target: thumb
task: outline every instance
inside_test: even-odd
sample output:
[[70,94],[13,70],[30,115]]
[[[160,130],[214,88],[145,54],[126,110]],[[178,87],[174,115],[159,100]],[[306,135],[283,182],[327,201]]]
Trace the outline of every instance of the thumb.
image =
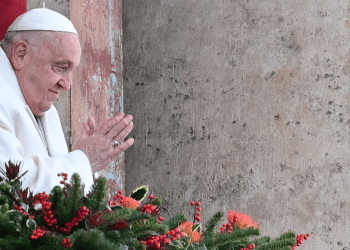
[[88,136],[90,136],[94,133],[96,124],[94,118],[91,116],[88,117],[87,125],[89,129],[89,133]]

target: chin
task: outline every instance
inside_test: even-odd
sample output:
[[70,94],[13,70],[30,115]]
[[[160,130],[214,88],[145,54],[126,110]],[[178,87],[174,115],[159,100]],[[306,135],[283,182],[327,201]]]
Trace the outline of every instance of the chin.
[[48,106],[47,104],[45,105],[40,106],[36,112],[34,113],[33,111],[33,115],[34,114],[37,116],[41,116],[52,107],[52,103],[51,102]]

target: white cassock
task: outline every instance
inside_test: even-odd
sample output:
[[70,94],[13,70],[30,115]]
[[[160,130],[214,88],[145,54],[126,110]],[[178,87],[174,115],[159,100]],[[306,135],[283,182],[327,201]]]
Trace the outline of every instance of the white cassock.
[[0,47],[0,167],[5,170],[5,162],[12,161],[22,161],[22,173],[28,169],[28,173],[22,178],[24,188],[28,187],[35,193],[44,191],[50,192],[53,187],[60,184],[61,177],[57,177],[57,173],[64,172],[68,174],[68,179],[74,173],[78,173],[85,185],[85,193],[88,193],[93,182],[91,166],[86,154],[80,150],[76,150],[68,153],[67,147],[59,118],[54,105],[40,117],[42,128],[45,135],[43,136],[35,117],[31,111],[25,100],[19,85],[14,71],[4,51]]

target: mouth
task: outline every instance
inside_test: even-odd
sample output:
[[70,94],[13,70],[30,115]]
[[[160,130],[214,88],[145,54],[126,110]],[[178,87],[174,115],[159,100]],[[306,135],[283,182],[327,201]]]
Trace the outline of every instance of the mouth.
[[49,90],[52,92],[58,95],[59,95],[59,92],[57,91]]

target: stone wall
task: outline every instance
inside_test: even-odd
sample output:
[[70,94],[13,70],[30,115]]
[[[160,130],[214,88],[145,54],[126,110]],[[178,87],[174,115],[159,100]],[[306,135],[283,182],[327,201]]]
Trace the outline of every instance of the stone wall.
[[123,33],[125,112],[134,115],[135,128],[133,134],[136,143],[126,154],[126,185],[128,194],[139,185],[148,184],[155,195],[162,197],[165,201],[164,206],[170,214],[185,212],[188,216],[193,215],[189,203],[192,199],[202,201],[203,221],[208,220],[215,212],[235,209],[248,214],[258,221],[263,235],[277,236],[290,229],[299,233],[311,233],[311,238],[299,249],[347,249],[350,245],[349,221],[350,211],[350,153],[350,102],[349,73],[350,67],[350,6],[348,1],[302,0],[286,1],[264,0],[135,0],[123,2]]

